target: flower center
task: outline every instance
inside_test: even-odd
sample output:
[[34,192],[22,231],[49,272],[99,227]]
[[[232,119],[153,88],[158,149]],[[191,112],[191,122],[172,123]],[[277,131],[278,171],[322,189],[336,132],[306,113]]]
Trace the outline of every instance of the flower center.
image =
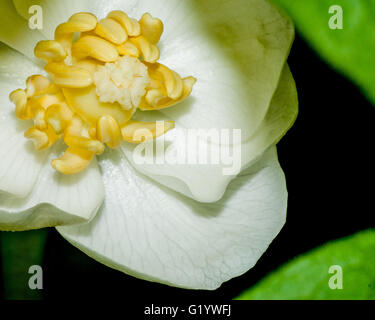
[[[12,92],[9,97],[15,105],[16,116],[22,120],[33,120],[33,126],[25,132],[25,136],[33,141],[37,151],[51,147],[61,137],[67,146],[67,150],[59,158],[52,161],[52,167],[63,174],[72,174],[82,171],[87,167],[94,156],[104,152],[106,146],[116,149],[123,141],[138,143],[159,136],[174,127],[173,121],[164,121],[164,130],[156,130],[156,122],[143,122],[130,120],[137,109],[144,111],[158,110],[172,106],[188,97],[196,81],[194,77],[181,78],[176,72],[157,62],[161,54],[157,46],[163,31],[163,22],[147,13],[138,21],[129,17],[122,11],[112,11],[107,17],[99,21],[91,13],[77,13],[56,28],[54,40],[40,41],[35,48],[35,56],[47,62],[44,68],[52,80],[41,75],[30,76],[26,81],[26,90],[19,89]],[[140,141],[137,132],[147,132]]]
[[108,63],[104,66],[98,66],[93,78],[96,88],[96,92],[101,102],[108,102],[112,103],[117,102],[126,110],[135,109],[139,106],[142,98],[146,93],[146,88],[150,83],[150,79],[148,75],[147,67],[136,58],[128,56],[124,56],[116,61],[115,63]]

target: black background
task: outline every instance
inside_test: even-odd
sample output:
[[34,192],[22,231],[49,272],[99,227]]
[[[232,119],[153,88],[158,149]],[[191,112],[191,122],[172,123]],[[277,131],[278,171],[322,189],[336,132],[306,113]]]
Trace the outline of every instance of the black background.
[[196,291],[179,289],[139,280],[109,268],[89,258],[62,238],[54,229],[50,229],[43,265],[44,275],[44,289],[42,293],[43,298],[52,299],[76,299],[120,299],[125,303],[132,300],[151,301],[165,300],[184,301],[188,299],[231,299],[289,260],[298,255],[327,242],[375,226],[375,220],[373,207],[375,172],[375,157],[373,152],[375,137],[375,109],[352,83],[340,75],[317,56],[297,34],[289,59],[289,63],[296,82],[299,95],[300,111],[297,121],[293,127],[278,145],[280,163],[286,174],[289,193],[288,222],[255,267],[242,276],[231,280],[215,291]]

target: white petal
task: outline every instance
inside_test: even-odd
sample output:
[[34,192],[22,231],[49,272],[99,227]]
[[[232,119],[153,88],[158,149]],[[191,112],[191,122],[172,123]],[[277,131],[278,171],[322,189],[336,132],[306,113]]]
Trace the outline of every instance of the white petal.
[[[19,16],[12,2],[8,0],[2,0],[0,4],[0,41],[3,42],[18,51],[22,53],[34,61],[34,48],[37,42],[44,39],[43,35],[39,31],[35,29],[34,30],[30,29],[28,25],[28,21]],[[8,67],[12,68],[12,64]]]
[[24,197],[31,191],[48,154],[48,151],[35,152],[31,142],[24,137],[24,133],[31,124],[29,121],[21,121],[16,118],[10,102],[6,101],[11,89],[14,90],[14,86],[4,84],[0,82],[0,101],[1,105],[0,110],[0,193],[3,192],[14,195],[18,197]]
[[24,133],[30,123],[18,121],[13,114],[8,114],[6,120],[2,120],[0,123],[0,193],[11,194],[18,197],[25,197],[32,189],[37,179],[42,167],[45,162],[48,151],[36,152],[35,151],[31,142],[24,137]]
[[[55,157],[62,152],[62,145],[54,147],[55,154],[50,154],[51,150],[35,151],[34,146],[24,136],[24,131],[33,124],[29,121],[22,121],[15,118],[14,111],[14,106],[9,100],[9,93],[20,87],[24,88],[26,79],[29,75],[42,72],[25,57],[1,44],[0,49],[0,229],[7,230],[21,230],[66,224],[78,223],[90,220],[97,210],[103,200],[104,192],[100,174],[95,162],[91,164],[90,169],[80,175],[64,176],[54,171],[50,164],[51,157]],[[8,69],[10,65],[14,66],[15,74]]]
[[[255,161],[269,146],[278,142],[293,123],[297,115],[298,109],[298,101],[295,83],[287,65],[282,74],[279,86],[272,100],[268,113],[254,136],[241,146],[241,153],[237,165],[234,157],[232,163],[210,164],[176,164],[166,161],[162,164],[158,164],[158,152],[153,153],[150,157],[144,156],[145,163],[135,162],[134,155],[135,145],[129,143],[123,144],[122,148],[129,160],[136,169],[157,181],[185,195],[202,202],[215,202],[221,198],[228,184],[238,172],[225,173],[230,168],[245,168]],[[176,149],[183,149],[185,145],[180,143],[172,131],[156,141],[165,140],[166,152],[159,152],[165,159],[174,154]],[[202,149],[194,148],[186,148],[190,159],[198,159],[202,154],[202,150],[207,150],[210,155],[213,151],[220,155],[220,147],[206,142]],[[140,120],[144,119],[163,120],[163,115],[143,112],[136,115]],[[237,154],[231,146],[228,154],[233,155]],[[171,144],[175,149],[170,149]]]
[[14,89],[4,88],[4,87],[9,86],[9,83],[16,84],[21,88],[25,88],[26,79],[31,75],[36,74],[46,74],[43,70],[33,63],[23,55],[12,49],[6,45],[0,42],[0,81],[2,82],[0,86],[1,90],[0,95],[0,99],[5,99],[0,101],[0,108],[2,108],[6,102],[7,106],[9,103],[8,97],[10,92]]
[[[43,168],[31,193],[26,198],[18,198],[10,196],[6,194],[0,194],[0,230],[25,230],[60,225],[68,225],[90,221],[104,200],[104,189],[101,176],[95,159],[86,170],[76,175],[63,175],[53,170],[50,164],[51,159],[58,157],[65,148],[62,143],[58,143],[53,148],[51,153],[44,163]],[[20,170],[19,175],[26,174],[25,170]]]
[[[19,197],[25,197],[31,190],[45,161],[48,151],[35,153],[31,144],[24,136],[24,132],[31,124],[30,122],[17,120],[14,114],[14,106],[9,99],[9,94],[14,90],[20,87],[24,88],[26,79],[28,76],[41,70],[30,62],[27,58],[3,44],[0,44],[0,156],[0,192],[9,193]],[[10,70],[9,66],[13,66],[14,73]]]
[[225,196],[221,201],[213,204],[201,204],[160,186],[136,172],[117,150],[103,156],[100,161],[106,191],[104,207],[89,224],[58,228],[59,232],[71,243],[93,258],[111,267],[140,278],[185,288],[204,289],[215,289],[223,282],[242,274],[254,265],[284,224],[287,204],[287,194],[283,172],[279,166],[275,148],[272,148],[257,164],[244,172],[231,183]]
[[90,12],[94,14],[99,18],[105,17],[107,13],[113,10],[123,10],[129,13],[137,2],[139,0],[130,0],[126,1],[122,0],[113,0],[109,1],[97,0],[13,0],[15,6],[19,14],[26,19],[29,19],[30,15],[28,12],[29,7],[33,5],[38,5],[42,7],[44,14],[44,28],[40,31],[49,39],[54,39],[54,31],[59,24],[65,22],[74,14],[80,12]]
[[137,8],[137,17],[146,11],[159,18],[164,22],[165,30],[161,40],[161,62],[175,70],[183,76],[191,75],[198,78],[191,97],[179,106],[163,110],[169,117],[178,121],[182,126],[190,128],[242,128],[244,141],[254,134],[264,118],[277,85],[294,36],[294,30],[291,21],[267,0],[243,0],[221,1],[214,0],[196,1],[165,0],[159,1],[141,0]]

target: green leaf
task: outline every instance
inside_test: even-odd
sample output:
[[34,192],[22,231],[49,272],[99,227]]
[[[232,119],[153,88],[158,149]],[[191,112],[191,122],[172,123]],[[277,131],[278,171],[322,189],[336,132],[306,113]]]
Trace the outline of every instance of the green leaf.
[[[291,17],[296,25],[297,29],[328,63],[339,70],[357,84],[371,101],[375,104],[375,65],[374,61],[375,43],[375,1],[361,0],[274,0],[274,2],[284,8]],[[329,26],[328,21],[335,14],[329,13],[329,8],[333,5],[338,5],[342,7],[343,13],[343,29],[338,29],[332,30]]]
[[[267,299],[272,300],[309,299],[313,300],[350,299],[356,299],[371,300],[375,299],[375,230],[368,230],[349,237],[332,242],[299,257],[288,263],[275,272],[265,278],[252,288],[246,291],[237,298],[239,300],[262,300]],[[336,270],[329,271],[332,266],[340,266],[342,269],[342,289],[332,289],[329,285],[330,280],[336,284],[336,277],[339,275]]]
[[37,289],[30,289],[29,284],[29,279],[34,275],[29,273],[29,268],[34,265],[42,266],[43,255],[47,234],[47,228],[38,230],[19,232],[0,232],[2,272],[0,280],[3,286],[3,294],[5,299],[13,300],[30,299],[41,299],[41,290]]

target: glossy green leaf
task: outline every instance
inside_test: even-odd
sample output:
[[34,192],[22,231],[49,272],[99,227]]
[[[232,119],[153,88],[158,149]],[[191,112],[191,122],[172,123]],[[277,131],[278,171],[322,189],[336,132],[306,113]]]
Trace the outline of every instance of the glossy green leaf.
[[[273,1],[283,7],[292,18],[295,24],[297,29],[328,63],[339,70],[357,84],[371,101],[375,104],[375,65],[374,61],[375,43],[375,1],[368,0],[275,0]],[[337,11],[331,11],[334,13],[329,13],[329,9],[335,5],[341,6],[342,10],[343,25],[343,29],[330,29],[329,22],[331,18],[335,21]]]
[[[252,288],[240,295],[237,299],[242,300],[261,300],[268,299],[273,300],[296,299],[327,300],[356,299],[371,300],[375,299],[375,230],[368,230],[357,234],[325,245],[293,260],[275,272],[265,278]],[[341,270],[342,272],[342,289],[337,288],[339,281]],[[340,272],[337,266],[342,267]]]

